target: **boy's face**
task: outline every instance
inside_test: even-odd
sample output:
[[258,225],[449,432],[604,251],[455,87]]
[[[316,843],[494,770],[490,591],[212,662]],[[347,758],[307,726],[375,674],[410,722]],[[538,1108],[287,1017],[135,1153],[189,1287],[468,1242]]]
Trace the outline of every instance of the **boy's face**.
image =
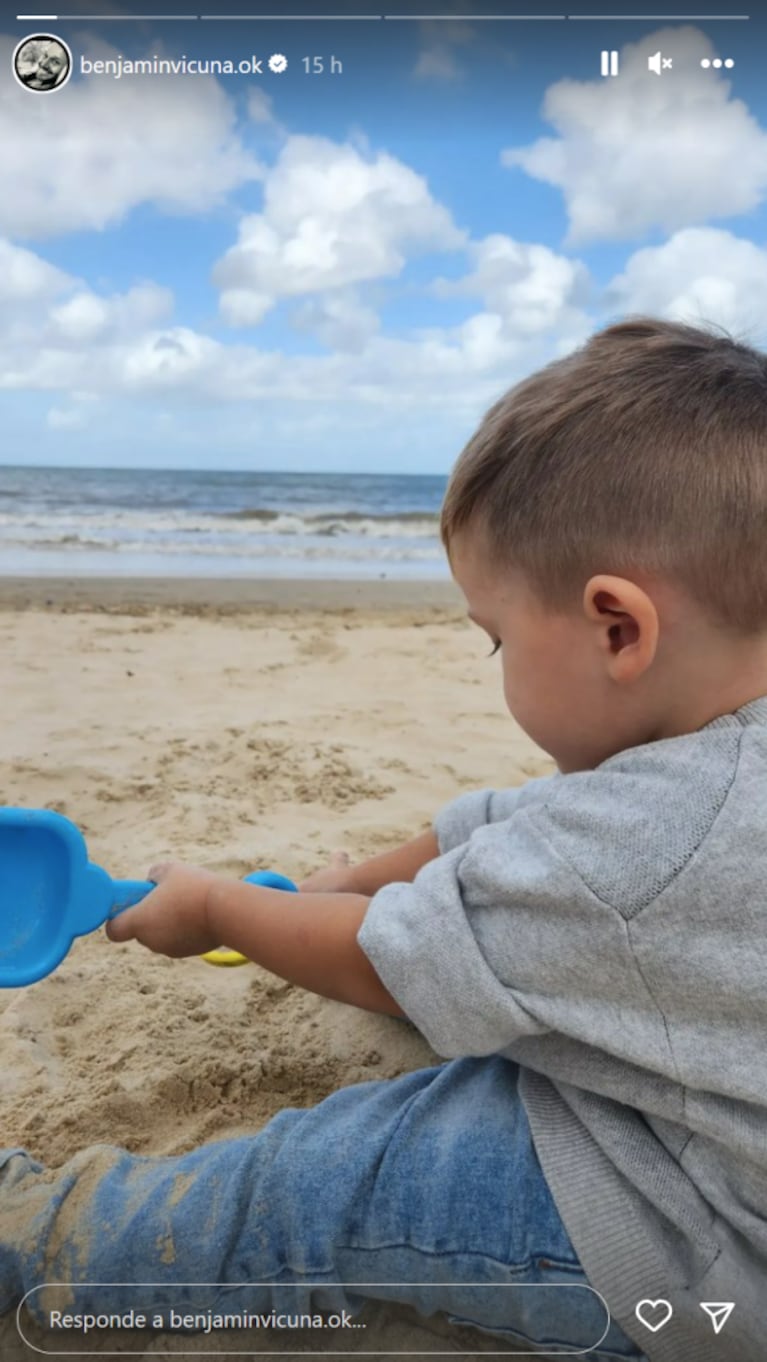
[[593,768],[623,746],[610,721],[610,689],[597,630],[585,612],[555,613],[548,609],[532,591],[522,572],[493,570],[483,553],[481,537],[468,528],[451,541],[450,554],[453,576],[466,598],[469,617],[486,632],[494,644],[500,640],[504,695],[510,713],[532,740],[553,757],[562,773]]

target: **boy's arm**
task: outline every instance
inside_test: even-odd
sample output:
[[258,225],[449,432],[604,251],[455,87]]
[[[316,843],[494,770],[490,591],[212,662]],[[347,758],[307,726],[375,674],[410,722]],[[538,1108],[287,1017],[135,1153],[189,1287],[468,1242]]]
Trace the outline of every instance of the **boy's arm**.
[[401,1017],[405,1014],[383,985],[371,963],[356,941],[370,898],[359,894],[295,894],[217,877],[208,892],[207,923],[214,940],[223,941],[258,964],[286,980],[318,994],[368,1010]]
[[158,886],[139,903],[119,913],[106,923],[107,936],[116,943],[137,940],[151,950],[176,958],[207,953],[222,942],[286,980],[318,994],[376,1012],[404,1016],[402,1009],[382,984],[375,969],[356,940],[371,899],[360,894],[294,894],[236,880],[176,861],[152,866],[147,877]]
[[412,882],[419,870],[427,863],[440,855],[440,851],[435,832],[431,829],[390,852],[382,853],[348,869],[347,892],[361,894],[371,897],[383,886],[396,882]]

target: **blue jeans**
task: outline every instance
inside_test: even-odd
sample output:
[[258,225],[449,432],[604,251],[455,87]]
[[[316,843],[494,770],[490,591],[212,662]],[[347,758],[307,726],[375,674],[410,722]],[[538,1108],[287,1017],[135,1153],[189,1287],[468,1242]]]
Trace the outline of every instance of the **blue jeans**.
[[[194,1309],[240,1309],[227,1284],[248,1283],[247,1308],[258,1312],[286,1306],[285,1283],[313,1283],[301,1300],[290,1292],[286,1308],[359,1312],[366,1297],[408,1303],[425,1315],[442,1310],[451,1321],[484,1329],[521,1348],[589,1349],[589,1358],[646,1362],[640,1349],[607,1317],[600,1297],[591,1291],[542,1174],[518,1090],[518,1066],[499,1056],[455,1060],[390,1080],[366,1082],[341,1089],[311,1109],[284,1109],[256,1135],[209,1144],[179,1157],[139,1157],[103,1144],[84,1150],[55,1173],[47,1173],[22,1150],[0,1151],[0,1310],[11,1308],[30,1289],[44,1282],[77,1282],[64,1307],[73,1312],[123,1310],[134,1304],[125,1286],[93,1287],[87,1283],[155,1283],[141,1305],[161,1307],[194,1300]],[[32,1298],[30,1311],[42,1321],[44,1308]],[[184,1283],[219,1284],[206,1287],[181,1288]],[[511,1285],[550,1289],[503,1289]]]

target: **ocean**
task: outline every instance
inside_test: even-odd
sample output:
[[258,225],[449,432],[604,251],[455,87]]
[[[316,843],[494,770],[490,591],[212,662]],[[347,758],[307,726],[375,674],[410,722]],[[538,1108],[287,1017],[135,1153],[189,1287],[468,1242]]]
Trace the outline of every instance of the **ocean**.
[[27,467],[0,467],[0,575],[213,576],[448,579],[449,572],[438,535],[438,513],[448,479],[442,476]]

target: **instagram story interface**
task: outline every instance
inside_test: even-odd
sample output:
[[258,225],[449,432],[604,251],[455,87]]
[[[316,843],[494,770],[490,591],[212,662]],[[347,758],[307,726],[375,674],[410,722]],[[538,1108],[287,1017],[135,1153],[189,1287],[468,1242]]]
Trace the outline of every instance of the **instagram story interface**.
[[0,29],[0,404],[0,632],[9,716],[0,745],[0,1353],[3,1357],[133,1355],[581,1356],[605,1362],[761,1362],[767,1258],[767,909],[767,577],[761,578],[767,511],[767,129],[761,14],[488,4],[233,3],[221,14],[97,1],[65,13],[21,13],[3,1]]

